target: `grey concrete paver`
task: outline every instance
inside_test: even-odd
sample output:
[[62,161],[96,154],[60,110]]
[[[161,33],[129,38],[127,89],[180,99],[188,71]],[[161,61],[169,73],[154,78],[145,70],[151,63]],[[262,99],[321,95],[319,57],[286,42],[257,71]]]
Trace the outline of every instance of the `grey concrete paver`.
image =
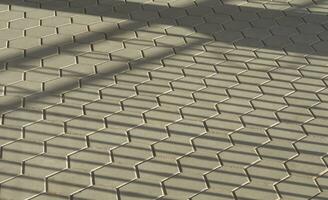
[[[90,177],[89,177],[88,173],[83,173],[79,171],[77,171],[73,169],[68,169],[60,172],[54,176],[47,179],[48,186],[48,189],[49,193],[58,193],[62,195],[68,195],[77,190],[88,185],[90,181]],[[65,187],[61,186],[65,185]]]
[[39,26],[40,22],[40,21],[36,19],[22,18],[23,19],[19,19],[9,22],[10,28],[15,29],[25,30],[26,29]]
[[100,200],[113,199],[115,199],[117,195],[116,194],[116,190],[107,188],[108,187],[95,186],[91,186],[78,193],[74,195],[74,199],[91,199],[95,197]]
[[212,199],[327,199],[327,151],[326,128],[328,91],[327,70],[327,7],[324,1],[299,1],[193,0],[148,1],[84,0],[67,1],[4,1],[0,6],[0,141],[0,199]]

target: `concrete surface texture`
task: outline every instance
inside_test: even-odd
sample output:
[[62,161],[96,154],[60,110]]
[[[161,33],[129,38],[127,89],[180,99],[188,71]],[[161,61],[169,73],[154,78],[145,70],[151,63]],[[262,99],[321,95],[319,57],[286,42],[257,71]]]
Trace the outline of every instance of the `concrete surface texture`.
[[0,0],[0,200],[19,200],[23,199],[44,200],[81,199],[100,200],[153,199],[232,200],[301,200],[305,199],[328,200],[328,77],[328,1],[316,0],[125,0]]

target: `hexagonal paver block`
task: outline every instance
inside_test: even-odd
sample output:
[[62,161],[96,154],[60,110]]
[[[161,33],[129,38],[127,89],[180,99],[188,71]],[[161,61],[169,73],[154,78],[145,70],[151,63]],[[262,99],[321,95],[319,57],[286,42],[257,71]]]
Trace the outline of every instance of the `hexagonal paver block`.
[[117,11],[119,13],[131,13],[133,11],[143,10],[141,9],[141,5],[139,4],[117,4],[119,5],[115,5],[115,11]]
[[33,9],[26,11],[26,17],[29,18],[40,19],[48,17],[55,16],[55,12],[54,10],[38,9]]
[[255,27],[265,28],[267,29],[275,25],[277,25],[277,24],[274,19],[269,19],[262,18],[255,20],[251,22],[250,23]]
[[120,41],[121,40],[131,39],[136,38],[136,35],[134,31],[128,30],[115,30],[117,31],[109,32],[106,33],[107,39],[111,39]]
[[90,177],[87,173],[83,173],[70,169],[61,172],[50,178],[49,178],[48,182],[49,186],[49,192],[52,193],[57,193],[57,192],[66,196],[73,192],[83,188],[87,186],[89,182]]
[[56,29],[52,27],[38,26],[40,27],[36,27],[32,28],[26,30],[26,34],[27,36],[36,37],[45,37],[51,35],[56,34]]
[[84,44],[88,44],[99,41],[104,41],[105,39],[105,34],[103,33],[89,32],[86,32],[78,34],[75,36],[75,42]]
[[168,18],[178,18],[184,16],[188,15],[187,14],[185,10],[180,8],[174,8],[170,9],[165,9],[161,11],[159,11],[161,17]]
[[145,49],[152,47],[154,47],[154,43],[153,41],[149,41],[140,39],[130,39],[132,40],[128,40],[124,42],[126,48],[131,48],[140,50]]
[[73,23],[80,24],[89,25],[101,22],[101,20],[100,16],[90,15],[85,15],[79,14],[81,15],[76,15],[72,17]]
[[298,52],[302,52],[302,54],[315,54],[315,51],[310,45],[306,44],[291,44],[284,47],[284,50],[290,55],[300,56],[299,55],[300,53]]
[[95,24],[89,25],[89,28],[91,32],[96,32],[107,33],[114,32],[119,29],[118,24],[114,23],[106,22],[99,22],[101,23],[97,23]]
[[328,41],[322,41],[320,42],[319,42],[313,45],[313,48],[317,51],[321,53],[327,53],[328,51]]
[[4,12],[0,12],[0,19],[4,21],[13,21],[19,19],[24,18],[24,12],[14,11],[2,11]]
[[241,21],[233,20],[235,21],[228,22],[224,24],[225,29],[230,30],[244,30],[242,29],[250,28],[251,27],[249,22],[245,21]]
[[213,34],[213,33],[222,31],[223,29],[221,25],[214,23],[203,23],[205,24],[200,24],[195,27],[196,31],[202,33]]
[[6,21],[0,21],[0,29],[5,29],[9,27],[8,24],[10,24]]
[[165,32],[169,35],[176,36],[186,36],[191,34],[195,32],[195,30],[191,27],[183,27],[177,26],[174,26],[170,27],[166,29],[165,28]]
[[239,40],[235,42],[235,46],[236,45],[238,49],[244,49],[253,50],[264,47],[264,44],[260,40],[252,38],[246,38]]
[[240,49],[241,50],[234,50],[227,53],[226,56],[228,60],[237,61],[239,61],[246,62],[255,58],[256,57],[254,53],[253,52],[248,50],[244,50]]
[[87,30],[87,25],[73,24],[67,24],[69,25],[64,25],[58,28],[58,32],[61,34],[74,35],[85,32],[89,31]]
[[271,31],[273,35],[290,36],[294,35],[298,33],[297,29],[294,27],[281,26],[277,25],[278,26],[274,26],[270,28]]
[[95,65],[108,61],[109,61],[109,55],[106,53],[99,52],[93,51],[94,52],[90,52],[83,54],[79,55],[78,58],[78,62],[81,63]]
[[95,186],[96,185],[89,187],[86,189],[74,195],[74,198],[79,199],[91,199],[95,197],[105,199],[115,199],[117,195],[115,189],[109,188],[107,187]]
[[[248,22],[253,21],[259,18],[257,14],[257,13],[252,10],[248,11],[243,11],[235,13],[232,15],[234,19],[235,20],[248,21],[250,21]],[[244,8],[246,7],[241,7]]]
[[23,32],[22,30],[8,29],[3,29],[1,30],[0,31],[0,40],[11,40],[16,38],[23,37]]
[[268,29],[260,28],[249,28],[251,29],[247,29],[242,31],[245,36],[250,38],[259,39],[263,39],[268,37],[272,35],[271,34]]
[[3,85],[8,85],[15,82],[22,80],[22,73],[20,72],[8,70],[4,70],[6,71],[0,71],[0,84]]
[[220,33],[215,33],[214,36],[217,41],[226,42],[231,42],[244,38],[240,31],[236,31],[226,30],[227,31],[218,32]]
[[281,17],[277,19],[276,18],[276,22],[280,25],[286,26],[289,27],[295,27],[302,24],[303,23],[305,23],[300,19],[302,18],[290,16],[283,16],[285,17]]
[[43,61],[44,66],[52,67],[54,68],[58,68],[58,69],[62,67],[68,66],[76,63],[75,61],[75,57],[70,55],[60,54],[62,55],[57,55],[47,58],[46,57]]
[[64,25],[69,24],[71,23],[71,19],[67,17],[53,16],[54,17],[49,17],[41,20],[42,26],[46,26],[57,27]]
[[[278,12],[276,11],[281,11],[286,10],[292,7],[290,6],[292,5],[285,3],[268,3],[266,4],[265,4],[267,9],[268,9],[272,10],[269,15],[271,17],[276,17],[284,14],[280,13],[282,12]],[[263,15],[266,16],[268,15]],[[278,13],[280,14],[277,14]]]
[[22,18],[24,19],[20,19],[10,22],[10,28],[16,29],[20,29],[22,30],[34,27],[41,25],[40,24],[39,20],[35,19]]
[[28,37],[23,37],[16,39],[10,41],[9,43],[9,47],[12,47],[22,49],[27,49],[39,46],[41,45],[41,40],[38,38],[29,37],[27,36]]
[[239,8],[237,6],[225,5],[221,5],[213,8],[215,11],[215,13],[226,14],[230,15],[240,12]]
[[60,46],[60,51],[65,54],[77,56],[88,52],[91,52],[91,46],[89,44],[73,43],[71,44],[66,44],[62,46]]
[[89,64],[84,64],[80,63],[78,64],[70,65],[70,66],[63,68],[62,69],[61,73],[63,77],[73,77],[71,76],[80,77],[87,76],[95,73],[95,71],[94,66]]
[[10,95],[22,97],[23,96],[28,96],[34,93],[40,92],[41,90],[41,85],[39,82],[27,81],[19,81],[19,82],[12,84],[8,86],[7,85],[7,89],[6,94],[10,96]]
[[307,23],[323,24],[326,24],[328,21],[328,17],[325,15],[320,15],[308,14],[302,17]]
[[199,6],[195,7],[187,8],[186,10],[189,15],[195,16],[199,16],[203,17],[205,13],[206,14],[213,14],[213,10],[210,7]]
[[26,72],[26,80],[31,81],[36,81],[43,82],[51,80],[59,77],[59,70],[53,68],[45,67],[40,67],[33,69]]
[[107,41],[102,41],[94,43],[93,45],[93,49],[96,51],[109,53],[123,48],[123,43],[118,41],[110,40],[105,40]]
[[[17,57],[13,57],[17,59],[14,59],[8,59],[7,64],[7,68],[10,69],[14,69],[12,70],[23,72],[27,70],[32,69],[36,67],[40,67],[41,65],[40,61],[41,60],[30,57],[24,57],[24,50],[16,49],[13,50],[17,50],[16,53]],[[16,58],[20,58],[18,59]]]
[[68,18],[72,17],[78,13],[85,13],[84,8],[78,7],[70,7],[66,4],[67,5],[63,6],[67,8],[62,8],[60,11],[58,10],[57,9],[56,16],[66,17],[70,17]]
[[297,34],[299,35],[295,35],[290,38],[296,43],[307,44],[311,44],[319,41],[319,39],[316,35],[308,34]]
[[116,51],[110,54],[113,61],[129,61],[138,59],[142,57],[141,51],[134,49],[122,49],[117,51]]
[[183,37],[173,36],[165,36],[160,38],[159,38],[155,40],[157,45],[159,46],[170,47],[185,45],[185,41],[184,41]]
[[297,27],[297,28],[301,33],[310,34],[318,34],[324,31],[325,31],[324,27],[320,25],[311,23],[312,24],[310,24],[306,23],[308,24],[303,24]]
[[182,26],[193,27],[199,24],[204,23],[204,21],[201,17],[191,16],[184,16],[186,17],[182,17],[178,19],[177,20],[178,24]]
[[43,38],[42,39],[42,44],[48,45],[52,45],[59,46],[66,44],[70,44],[73,43],[73,37],[70,35],[58,34],[55,34],[47,36]]
[[269,37],[265,39],[264,40],[265,45],[271,47],[281,47],[279,48],[286,46],[288,46],[291,42],[287,37],[283,36],[272,36],[270,37]]
[[127,20],[123,21],[119,23],[118,24],[121,30],[122,28],[123,32],[125,30],[135,30],[142,27],[147,26],[147,24],[145,22],[141,21],[134,21],[130,20]]
[[159,18],[159,16],[157,12],[155,11],[147,11],[143,10],[141,11],[137,11],[130,13],[132,21],[133,20],[141,20],[145,21],[145,20],[147,21],[151,19],[152,20],[158,18]]
[[231,16],[223,14],[209,14],[211,15],[207,15],[203,18],[205,18],[206,22],[210,23],[214,23],[221,24],[226,23],[230,21],[232,21],[232,20]]
[[102,13],[103,15],[102,19],[103,19],[104,22],[114,23],[118,23],[123,21],[127,19],[128,18],[128,14],[124,13],[120,13],[114,12],[110,15],[108,15],[108,9],[107,11]]

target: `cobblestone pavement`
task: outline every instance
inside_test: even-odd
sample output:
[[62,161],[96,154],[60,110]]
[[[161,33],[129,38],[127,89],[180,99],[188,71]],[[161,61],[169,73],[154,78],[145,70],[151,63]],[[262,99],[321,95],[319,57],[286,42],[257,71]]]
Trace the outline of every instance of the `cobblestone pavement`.
[[269,200],[273,199],[296,200],[308,199],[321,200],[328,199],[328,40],[328,1],[322,0],[170,0],[130,0],[0,0],[0,200],[32,199],[37,200],[87,199],[102,200],[150,199],[235,200]]

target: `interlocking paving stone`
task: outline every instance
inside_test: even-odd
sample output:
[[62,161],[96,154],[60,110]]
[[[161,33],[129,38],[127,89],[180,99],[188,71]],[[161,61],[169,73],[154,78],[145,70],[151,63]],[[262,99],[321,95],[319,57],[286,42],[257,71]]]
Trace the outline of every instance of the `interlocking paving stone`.
[[38,1],[2,1],[0,8],[0,199],[12,200],[27,199],[84,199],[232,199],[236,200],[265,199],[328,199],[327,163],[328,69],[327,5],[325,1],[299,0],[282,1],[210,0],[172,0],[150,1],[96,0]]

